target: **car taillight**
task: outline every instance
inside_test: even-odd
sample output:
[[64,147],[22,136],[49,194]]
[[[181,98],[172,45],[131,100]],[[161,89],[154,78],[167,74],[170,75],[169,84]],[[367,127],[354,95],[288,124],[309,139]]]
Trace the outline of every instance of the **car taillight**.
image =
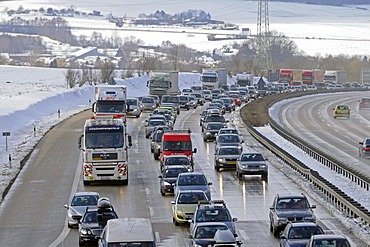
[[366,151],[370,151],[370,147],[364,147],[363,150]]

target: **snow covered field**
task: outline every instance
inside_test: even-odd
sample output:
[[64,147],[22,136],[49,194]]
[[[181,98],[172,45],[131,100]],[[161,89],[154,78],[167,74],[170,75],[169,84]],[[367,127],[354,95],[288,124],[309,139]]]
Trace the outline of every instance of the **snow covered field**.
[[[279,3],[271,1],[269,5],[270,21],[270,30],[276,30],[290,37],[296,37],[295,41],[299,49],[310,55],[325,54],[370,55],[370,6],[364,6],[360,9],[353,6],[340,7],[287,3]],[[22,1],[10,1],[0,2],[0,13],[6,8],[16,9],[21,5],[26,8],[52,7],[57,9],[68,8],[73,5],[78,10],[90,12],[94,10],[100,10],[103,15],[113,14],[115,16],[137,17],[140,13],[150,14],[158,10],[163,10],[171,14],[177,13],[191,9],[203,10],[210,13],[213,19],[221,20],[250,28],[252,34],[256,34],[257,10],[257,1],[227,0],[213,0],[211,6],[207,0],[192,2],[185,0],[170,1],[146,0],[128,0],[123,2],[119,0],[111,0],[109,5],[98,0],[85,1],[81,0],[69,1],[53,0],[24,0]],[[143,40],[148,45],[159,45],[165,40],[169,40],[174,43],[183,43],[192,48],[203,51],[210,51],[216,48],[220,48],[226,44],[232,43],[232,41],[208,41],[205,34],[197,34],[190,38],[184,33],[165,33],[149,31],[147,27],[140,31],[127,31],[116,27],[103,18],[97,20],[89,18],[82,19],[78,18],[67,18],[72,27],[80,27],[97,28],[99,32],[99,27],[109,28],[112,30],[100,31],[105,35],[110,37],[113,31],[117,31],[122,37],[135,36]],[[83,34],[90,36],[93,30],[79,30],[73,29],[74,34],[78,35]],[[184,32],[195,31],[188,28],[183,28]],[[0,19],[7,17],[2,12]],[[235,42],[242,42],[240,39]]]

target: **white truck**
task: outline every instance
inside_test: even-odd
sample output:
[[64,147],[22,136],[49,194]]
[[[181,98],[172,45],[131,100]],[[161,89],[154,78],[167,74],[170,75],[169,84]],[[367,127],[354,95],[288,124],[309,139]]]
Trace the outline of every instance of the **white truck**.
[[95,101],[92,106],[92,110],[95,116],[111,116],[118,117],[124,119],[124,123],[126,120],[126,108],[127,90],[126,86],[120,85],[96,85],[95,88]]
[[227,81],[228,71],[226,68],[203,68],[203,70],[200,78],[203,88],[213,89],[217,89],[221,87],[223,85],[227,85]]
[[179,85],[179,72],[177,71],[154,71],[150,73],[150,77],[148,81],[147,82],[147,86],[149,89],[149,94],[152,95],[156,95],[160,97],[164,95],[176,94],[180,94]]
[[347,82],[347,72],[345,71],[325,71],[324,78],[323,82],[325,83],[336,84],[343,84]]
[[126,185],[128,184],[128,148],[132,146],[132,138],[127,133],[126,126],[123,119],[110,116],[95,116],[91,119],[86,119],[83,132],[79,139],[79,145],[82,155],[82,162],[83,184],[88,185],[93,182],[110,181],[114,181]]
[[253,74],[249,73],[239,73],[237,74],[236,75],[236,82],[239,86],[244,87],[248,86],[253,85],[253,78],[254,78]]

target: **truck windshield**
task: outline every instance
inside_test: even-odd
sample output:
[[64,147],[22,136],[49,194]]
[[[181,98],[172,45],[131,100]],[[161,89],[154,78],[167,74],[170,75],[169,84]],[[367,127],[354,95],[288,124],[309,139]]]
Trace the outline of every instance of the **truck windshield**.
[[163,150],[166,151],[190,151],[192,150],[192,146],[191,141],[167,141],[163,142]]
[[216,82],[217,81],[217,77],[211,76],[213,77],[209,76],[201,76],[201,81],[204,82]]
[[150,87],[166,88],[170,88],[169,87],[170,82],[168,81],[156,80],[152,80],[150,83]]
[[86,132],[85,137],[86,148],[122,148],[124,144],[123,132],[121,131],[106,131],[100,130],[102,131]]
[[110,100],[106,101],[97,101],[96,104],[96,112],[101,113],[125,113],[126,110],[125,103],[124,101],[117,101]]

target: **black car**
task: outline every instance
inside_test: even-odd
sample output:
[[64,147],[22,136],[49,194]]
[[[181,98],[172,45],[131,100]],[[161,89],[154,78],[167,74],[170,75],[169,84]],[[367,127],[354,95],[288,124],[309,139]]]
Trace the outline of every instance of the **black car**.
[[224,124],[219,122],[208,122],[204,128],[203,133],[203,139],[206,143],[209,140],[214,140],[216,139],[216,135],[219,131],[220,129],[224,127]]
[[310,206],[310,205],[307,199],[303,194],[293,195],[281,195],[277,194],[275,197],[269,212],[270,226],[270,230],[274,235],[274,236],[278,237],[280,233],[286,226],[290,222],[316,222],[316,218],[312,209],[316,208],[315,204]]
[[98,208],[87,208],[83,216],[78,218],[79,224],[79,246],[90,245],[97,245],[98,241],[98,238],[106,225],[108,220],[118,218],[116,213],[109,200],[109,199],[103,197],[99,199],[98,204]]
[[162,171],[160,177],[159,175],[160,181],[160,192],[163,197],[167,193],[174,193],[174,185],[176,184],[177,178],[179,174],[184,172],[188,172],[188,168],[184,166],[180,165],[174,165],[170,166],[166,166]]

